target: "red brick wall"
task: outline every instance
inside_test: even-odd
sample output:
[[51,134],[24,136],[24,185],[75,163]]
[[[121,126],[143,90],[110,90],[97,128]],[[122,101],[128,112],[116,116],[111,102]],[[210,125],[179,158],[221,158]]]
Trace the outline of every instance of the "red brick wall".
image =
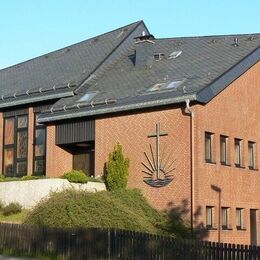
[[33,148],[34,138],[34,117],[33,108],[31,107],[29,108],[28,119],[28,152],[27,159],[28,157],[27,171],[27,175],[32,175],[33,171],[33,156],[34,150],[33,152],[34,146]]
[[[104,163],[108,160],[108,155],[113,149],[114,145],[118,142],[123,145],[123,152],[130,160],[130,174],[127,186],[141,189],[152,205],[158,208],[163,209],[167,208],[173,201],[176,205],[180,205],[185,198],[188,202],[188,209],[190,205],[190,180],[189,176],[190,172],[189,149],[189,117],[182,114],[182,110],[179,108],[177,109],[170,109],[154,112],[146,112],[138,114],[126,115],[96,120],[96,138],[95,145],[96,157],[95,174],[99,175],[103,174]],[[160,123],[162,133],[167,132],[169,136],[161,137],[161,154],[165,160],[170,154],[170,161],[176,160],[174,164],[175,169],[173,173],[174,180],[164,188],[153,188],[144,183],[143,178],[147,175],[141,171],[145,169],[141,163],[146,161],[144,152],[149,153],[149,143],[155,148],[155,138],[148,138],[147,135],[155,132],[156,123]]]
[[4,174],[3,173],[3,155],[4,157],[3,152],[3,136],[4,132],[3,123],[4,125],[3,117],[3,113],[0,113],[0,134],[1,132],[0,137],[0,166],[1,164],[0,171],[0,175]]
[[[260,168],[260,158],[259,154],[260,136],[260,64],[259,62],[245,73],[205,106],[198,105],[192,109],[195,111],[195,162],[196,190],[195,195],[197,207],[202,206],[202,214],[198,220],[205,222],[205,205],[216,206],[216,213],[218,213],[218,193],[211,189],[211,185],[215,185],[221,188],[221,207],[231,207],[231,219],[232,231],[220,231],[220,238],[221,242],[228,242],[250,244],[250,220],[249,215],[250,209],[260,209],[260,171],[248,170],[248,141],[253,141],[257,143],[257,167]],[[216,164],[205,163],[204,146],[204,138],[205,130],[214,133],[214,151]],[[230,162],[231,166],[224,166],[220,164],[220,135],[222,134],[229,137],[229,148]],[[234,166],[235,161],[234,138],[238,138],[243,139],[243,160],[245,168],[241,169]],[[246,231],[236,231],[236,218],[235,213],[236,207],[245,208],[245,223]],[[208,239],[218,241],[218,231],[210,231]]]
[[72,168],[72,158],[73,160],[72,154],[66,151],[55,144],[55,126],[53,125],[49,125],[51,126],[47,126],[46,132],[46,176],[51,177],[58,177],[71,170]]

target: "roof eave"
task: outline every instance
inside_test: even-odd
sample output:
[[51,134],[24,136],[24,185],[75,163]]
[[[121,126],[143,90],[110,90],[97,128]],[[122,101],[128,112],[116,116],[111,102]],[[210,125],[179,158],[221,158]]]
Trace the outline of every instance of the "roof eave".
[[74,93],[71,89],[70,91],[58,93],[54,93],[46,95],[41,95],[33,97],[28,97],[24,99],[16,99],[9,101],[3,102],[5,103],[0,103],[0,108],[4,108],[17,106],[22,105],[30,104],[49,100],[56,99],[73,96],[74,94]]
[[137,110],[145,108],[151,108],[155,107],[168,105],[182,103],[188,100],[192,101],[196,101],[196,94],[190,94],[192,95],[187,95],[178,97],[170,98],[159,100],[149,101],[145,101],[141,103],[136,103],[124,105],[121,105],[110,107],[81,111],[74,111],[76,110],[66,111],[65,113],[59,114],[49,114],[41,115],[38,120],[39,123],[48,123],[56,121],[64,120],[83,117],[89,116],[93,116],[110,114],[129,111]]

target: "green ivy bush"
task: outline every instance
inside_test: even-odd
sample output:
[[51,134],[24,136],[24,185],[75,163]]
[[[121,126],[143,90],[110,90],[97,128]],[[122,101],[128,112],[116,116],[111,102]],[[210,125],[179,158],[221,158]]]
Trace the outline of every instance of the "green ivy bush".
[[64,174],[63,177],[64,178],[68,180],[69,182],[78,183],[87,183],[89,179],[84,172],[80,170],[81,171],[75,170],[73,170],[69,172]]
[[6,206],[2,208],[2,214],[5,216],[7,216],[19,213],[22,211],[22,207],[19,203],[15,202],[12,202]]
[[112,191],[114,190],[121,189],[125,189],[127,185],[127,181],[129,172],[128,173],[129,167],[129,159],[124,157],[122,149],[122,145],[118,144],[114,147],[114,148],[113,152],[109,154],[109,159],[106,165],[105,179],[108,190]]

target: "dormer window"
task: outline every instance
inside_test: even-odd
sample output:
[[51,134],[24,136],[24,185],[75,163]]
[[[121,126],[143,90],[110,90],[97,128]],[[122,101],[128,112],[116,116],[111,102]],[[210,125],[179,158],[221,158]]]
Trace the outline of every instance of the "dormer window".
[[166,56],[162,53],[156,53],[158,54],[154,54],[154,60],[156,61],[160,61],[161,60]]

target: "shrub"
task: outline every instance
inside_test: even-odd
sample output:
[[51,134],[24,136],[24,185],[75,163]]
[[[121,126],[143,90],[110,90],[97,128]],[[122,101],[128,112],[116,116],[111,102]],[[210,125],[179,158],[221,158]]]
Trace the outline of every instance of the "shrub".
[[4,204],[0,199],[0,211],[4,208]]
[[2,213],[5,217],[6,216],[18,213],[22,211],[22,207],[19,203],[15,202],[12,202],[6,206],[2,209]]
[[45,178],[45,176],[24,176],[20,179],[23,181],[28,180],[36,180]]
[[25,224],[41,226],[58,227],[63,228],[67,227],[74,228],[82,227],[87,228],[116,228],[161,234],[165,231],[159,226],[167,220],[167,216],[164,214],[150,207],[150,206],[139,190],[118,190],[111,192],[88,193],[83,191],[67,190],[60,193],[53,193],[49,199],[41,201],[26,217]]
[[73,170],[69,172],[64,174],[63,177],[64,178],[68,180],[69,182],[80,183],[87,183],[89,179],[85,174],[84,172],[80,170],[81,171],[75,170]]
[[127,185],[128,174],[129,164],[129,159],[124,157],[122,150],[122,145],[118,144],[115,147],[113,152],[109,154],[109,159],[107,163],[106,164],[106,168],[105,179],[107,187],[110,191],[120,189],[125,189]]

